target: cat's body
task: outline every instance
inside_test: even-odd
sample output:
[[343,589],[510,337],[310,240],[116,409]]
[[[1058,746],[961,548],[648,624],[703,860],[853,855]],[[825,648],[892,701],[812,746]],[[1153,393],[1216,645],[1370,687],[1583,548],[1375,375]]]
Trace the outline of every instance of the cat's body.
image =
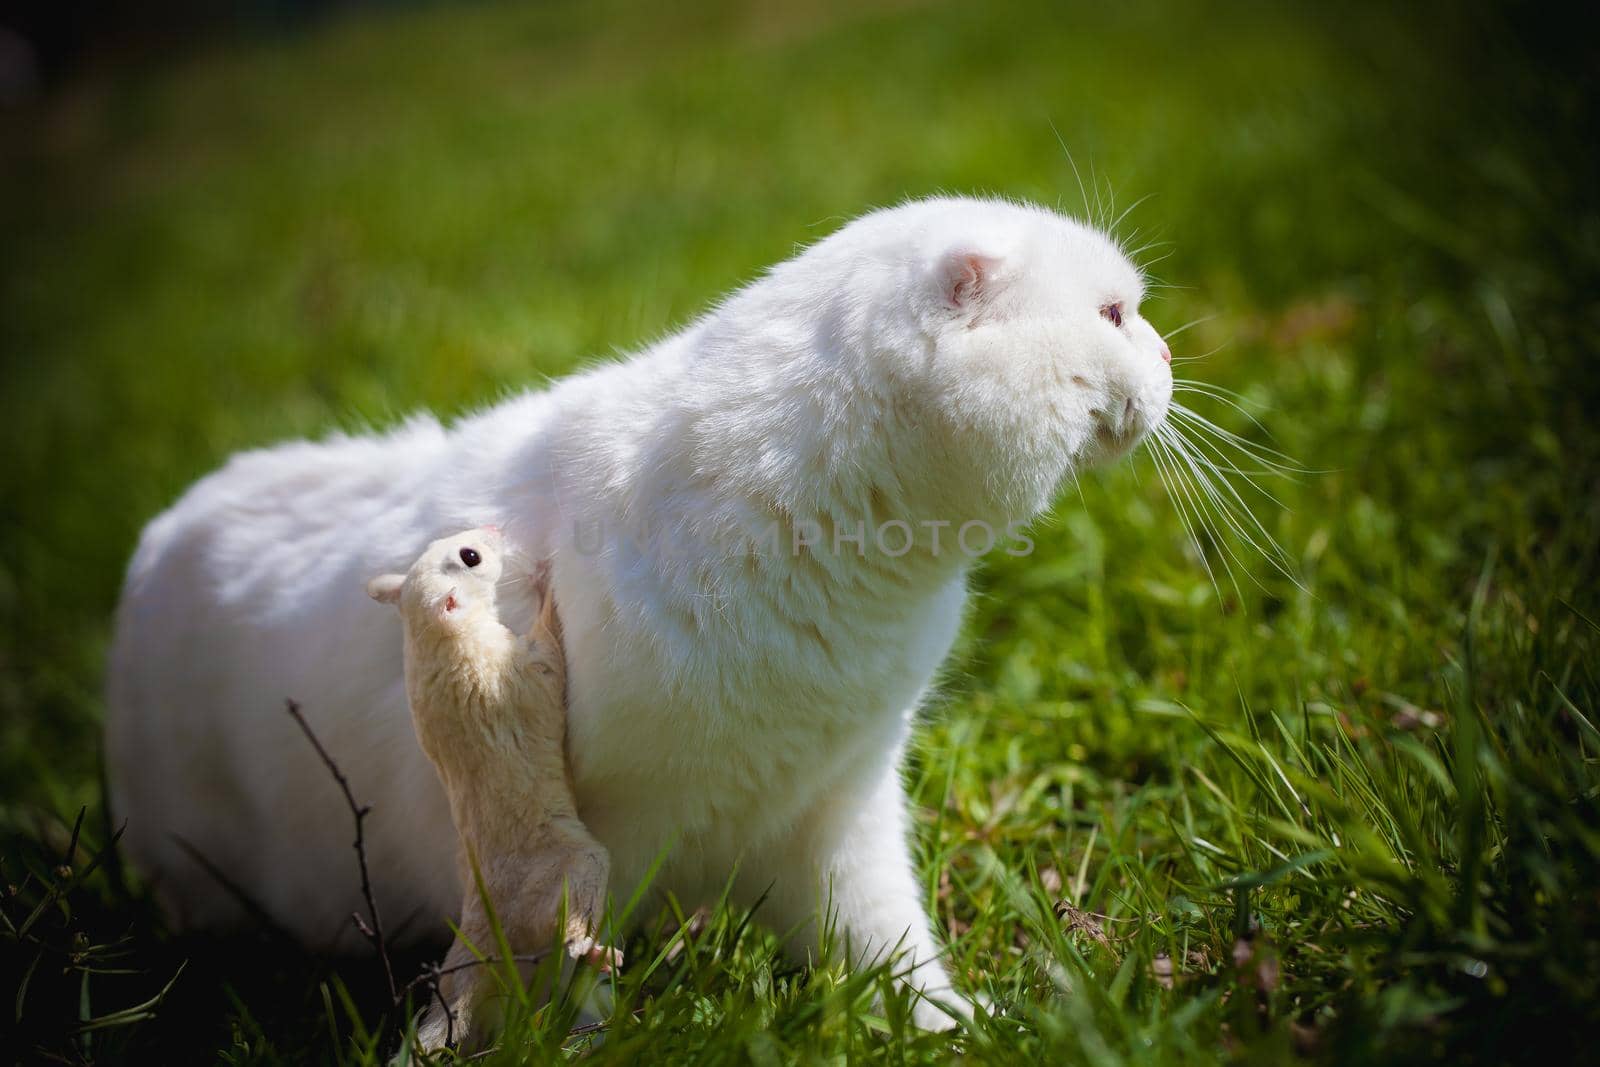
[[[148,526],[130,569],[110,664],[109,764],[115,810],[129,821],[127,848],[180,922],[205,926],[235,919],[239,905],[175,843],[181,835],[308,942],[345,943],[357,887],[337,793],[280,709],[284,696],[297,699],[367,804],[373,877],[387,911],[431,932],[460,902],[437,845],[453,836],[446,803],[409,728],[396,626],[373,617],[360,582],[403,565],[443,531],[497,522],[531,559],[551,558],[569,665],[569,752],[581,816],[611,854],[613,892],[623,896],[670,844],[658,885],[693,903],[719,890],[736,868],[743,900],[767,894],[762,918],[780,931],[799,927],[825,903],[858,959],[901,947],[915,964],[914,985],[951,1000],[910,861],[898,766],[914,713],[960,626],[969,556],[951,548],[951,533],[968,521],[998,529],[1043,510],[1071,470],[1121,453],[1164,415],[1172,386],[1159,336],[1134,312],[1143,289],[1132,265],[1100,234],[1039,208],[956,199],[920,201],[863,217],[733,296],[687,329],[626,361],[602,366],[443,429],[421,420],[383,437],[294,444],[237,457]],[[917,535],[911,549],[874,533],[899,520]],[[930,1026],[944,1017],[925,1002],[917,1018]]]

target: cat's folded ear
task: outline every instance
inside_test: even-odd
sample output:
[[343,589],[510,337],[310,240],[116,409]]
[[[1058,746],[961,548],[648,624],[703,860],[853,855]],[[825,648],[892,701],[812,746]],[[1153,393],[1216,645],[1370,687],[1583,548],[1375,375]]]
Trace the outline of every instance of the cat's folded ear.
[[381,603],[398,604],[405,578],[402,574],[385,574],[369,580],[366,585],[366,591],[372,599]]
[[967,246],[958,246],[949,250],[941,258],[935,273],[944,307],[974,315],[994,296],[1000,283],[1003,265],[1001,258]]

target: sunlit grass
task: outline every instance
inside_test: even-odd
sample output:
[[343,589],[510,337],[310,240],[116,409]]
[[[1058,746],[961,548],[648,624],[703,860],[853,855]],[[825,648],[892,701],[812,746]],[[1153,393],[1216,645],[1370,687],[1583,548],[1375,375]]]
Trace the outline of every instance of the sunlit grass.
[[408,1021],[388,1007],[375,964],[308,959],[269,930],[226,941],[174,940],[108,855],[96,755],[102,649],[121,570],[140,524],[234,448],[394,419],[420,406],[451,415],[670,330],[729,288],[863,208],[937,190],[995,192],[1116,218],[1120,231],[1160,275],[1145,314],[1172,338],[1195,418],[1179,418],[1196,452],[1261,474],[1215,471],[1234,521],[1197,522],[1206,500],[1174,480],[1170,450],[1083,476],[1035,531],[1035,554],[985,562],[970,623],[908,767],[929,909],[948,936],[957,985],[989,1006],[958,1036],[915,1034],[882,974],[795,966],[756,915],[722,906],[699,922],[669,906],[631,946],[604,1031],[570,1036],[577,1005],[520,1003],[500,1059],[545,1062],[563,1046],[593,1062],[991,1061],[1097,1063],[1518,1058],[1537,1034],[1555,1062],[1582,1056],[1600,1021],[1600,718],[1600,453],[1593,355],[1600,319],[1591,110],[1558,51],[1530,59],[1516,31],[1478,11],[1451,14],[1448,38],[1423,17],[1141,5],[1138,9],[805,4],[776,22],[728,5],[441,7],[349,18],[263,43],[214,44],[156,71],[115,68],[8,126],[0,269],[0,825],[4,829],[0,1004],[18,1046],[91,1057],[379,1062]]

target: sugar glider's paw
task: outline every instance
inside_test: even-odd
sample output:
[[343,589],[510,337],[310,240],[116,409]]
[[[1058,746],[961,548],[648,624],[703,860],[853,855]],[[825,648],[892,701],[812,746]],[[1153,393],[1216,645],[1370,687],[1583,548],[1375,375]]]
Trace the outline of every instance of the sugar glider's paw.
[[592,942],[582,958],[603,975],[615,975],[622,968],[624,960],[623,952],[620,948]]
[[622,950],[596,940],[595,932],[599,930],[604,908],[603,896],[597,894],[586,900],[574,899],[569,913],[565,939],[566,953],[571,959],[585,961],[602,974],[611,974],[620,969],[623,959]]
[[610,975],[619,971],[623,963],[623,951],[619,948],[599,942],[586,931],[574,934],[569,927],[569,935],[565,944],[566,954],[573,960],[585,962],[601,974]]

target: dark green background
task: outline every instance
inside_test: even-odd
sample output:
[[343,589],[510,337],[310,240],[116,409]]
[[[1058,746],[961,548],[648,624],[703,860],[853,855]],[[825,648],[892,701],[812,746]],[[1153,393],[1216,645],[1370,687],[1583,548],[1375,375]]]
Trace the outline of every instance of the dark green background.
[[[419,407],[450,416],[672,330],[731,287],[865,208],[940,191],[998,193],[1113,218],[1142,197],[1118,228],[1160,281],[1145,314],[1173,338],[1185,375],[1236,390],[1270,435],[1204,397],[1194,407],[1315,470],[1251,498],[1305,590],[1238,545],[1237,585],[1220,569],[1227,549],[1207,540],[1212,585],[1147,455],[1085,479],[1038,532],[1038,554],[985,568],[971,626],[913,768],[930,902],[956,939],[955,970],[1019,1021],[987,1024],[965,1046],[975,1057],[1093,1062],[1514,1055],[1532,1031],[1575,1043],[1598,1022],[1595,779],[1597,460],[1595,338],[1600,332],[1594,45],[1563,12],[1528,6],[888,4],[818,2],[788,5],[484,4],[369,10],[86,57],[37,100],[0,115],[0,825],[10,882],[88,805],[88,840],[103,842],[97,769],[101,661],[120,574],[141,524],[235,448],[390,422]],[[75,1018],[139,1001],[192,959],[158,1018],[100,1036],[88,1054],[145,1046],[252,1057],[330,1053],[354,1025],[319,983],[351,982],[370,1025],[369,971],[302,960],[286,949],[170,941],[139,896],[99,873],[71,895],[92,940],[132,932],[131,975],[94,977],[86,1013],[78,973],[51,954],[17,1016],[27,1041],[61,1050]],[[773,970],[758,939],[642,978],[650,1008],[593,1054],[669,1058],[943,1057],[949,1043],[858,1020],[870,998],[832,975]],[[1250,990],[1231,954],[1252,917],[1283,963],[1272,989]],[[1069,895],[1127,937],[1107,944],[1056,923],[1045,904]],[[36,951],[5,941],[5,1004]],[[1150,968],[1160,951],[1195,973],[1168,991]],[[1277,870],[1265,887],[1245,892],[1225,880]],[[559,1043],[558,1020],[527,1032]]]

